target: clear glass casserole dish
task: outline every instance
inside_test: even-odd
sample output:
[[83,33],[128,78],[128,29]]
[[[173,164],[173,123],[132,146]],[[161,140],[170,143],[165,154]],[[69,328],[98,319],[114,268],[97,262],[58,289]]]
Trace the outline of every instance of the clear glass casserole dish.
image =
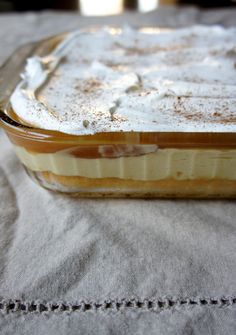
[[16,153],[30,177],[40,185],[50,190],[86,197],[146,197],[173,198],[236,198],[236,132],[169,132],[165,131],[151,132],[134,131],[106,132],[89,135],[73,135],[51,130],[41,129],[23,124],[9,104],[9,97],[19,81],[19,75],[22,71],[26,58],[34,54],[42,56],[49,54],[66,35],[64,34],[37,43],[29,44],[17,50],[1,68],[0,105],[0,123],[12,143]]

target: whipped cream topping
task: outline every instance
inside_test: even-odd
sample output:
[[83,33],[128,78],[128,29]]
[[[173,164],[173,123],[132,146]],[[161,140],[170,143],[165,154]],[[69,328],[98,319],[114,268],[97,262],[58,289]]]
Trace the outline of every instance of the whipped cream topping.
[[41,58],[37,56],[28,59],[25,71],[22,75],[22,80],[16,88],[10,99],[13,109],[20,119],[27,124],[44,129],[55,130],[70,134],[92,134],[100,132],[134,131],[151,132],[161,131],[166,132],[236,132],[236,28],[227,29],[217,26],[195,26],[176,30],[144,29],[137,30],[127,27],[121,29],[103,28],[90,32],[77,31],[70,34],[49,56]]

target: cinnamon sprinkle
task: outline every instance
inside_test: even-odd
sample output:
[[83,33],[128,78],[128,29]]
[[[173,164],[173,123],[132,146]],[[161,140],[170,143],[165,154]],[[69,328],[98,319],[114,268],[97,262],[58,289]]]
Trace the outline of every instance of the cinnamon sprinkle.
[[161,47],[160,45],[156,45],[151,47],[141,48],[137,46],[131,47],[127,47],[117,42],[116,42],[112,45],[118,48],[122,49],[125,51],[125,55],[144,55],[156,53],[161,52],[165,52],[179,50],[186,48],[186,45],[179,44],[175,45],[174,44],[169,46]]
[[80,91],[81,92],[85,94],[92,93],[96,91],[101,88],[102,84],[102,83],[95,78],[91,78],[84,80],[80,80],[75,87],[75,89]]

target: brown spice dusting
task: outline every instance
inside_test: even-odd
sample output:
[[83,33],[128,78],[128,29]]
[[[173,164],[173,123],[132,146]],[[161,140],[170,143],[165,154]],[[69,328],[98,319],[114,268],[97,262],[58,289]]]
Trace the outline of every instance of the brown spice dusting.
[[220,119],[220,123],[225,124],[231,124],[229,123],[234,124],[236,124],[236,115],[230,114],[229,116],[224,118]]
[[127,121],[127,118],[116,114],[114,115],[113,116],[113,121],[122,122]]
[[137,46],[131,47],[127,47],[117,42],[116,41],[113,45],[112,49],[117,48],[122,49],[125,51],[125,55],[143,55],[152,54],[160,52],[164,52],[171,51],[180,50],[186,47],[186,45],[180,44],[165,46],[156,45],[151,47],[141,48]]
[[92,93],[96,91],[101,88],[102,84],[102,83],[95,78],[90,78],[86,80],[80,80],[75,87],[75,89],[80,91],[85,94]]
[[218,117],[222,116],[220,115],[222,114],[218,112],[214,112],[213,115],[213,116]]
[[182,116],[183,116],[188,120],[190,120],[197,121],[202,119],[202,113],[198,112],[190,114],[182,114]]
[[107,61],[101,60],[101,64],[102,63],[106,66],[112,68],[114,70],[120,71],[124,70],[127,66],[130,66],[130,63],[126,62],[122,62],[121,64],[121,62],[117,63],[111,61]]
[[162,46],[157,46],[146,48],[133,47],[125,48],[125,54],[128,55],[143,55],[152,54],[160,52],[164,52],[178,50],[182,49],[184,47],[181,45],[171,45],[173,46],[160,47]]
[[200,121],[204,123],[230,124],[235,124],[236,122],[236,116],[234,113],[228,114],[229,110],[228,105],[224,103],[211,114],[205,112],[201,110],[201,106],[203,108],[204,104],[199,104],[199,110],[195,110],[191,109],[191,110],[185,106],[185,102],[188,97],[185,97],[177,96],[175,101],[173,105],[174,109],[174,113],[176,113],[181,116],[187,120],[196,121]]

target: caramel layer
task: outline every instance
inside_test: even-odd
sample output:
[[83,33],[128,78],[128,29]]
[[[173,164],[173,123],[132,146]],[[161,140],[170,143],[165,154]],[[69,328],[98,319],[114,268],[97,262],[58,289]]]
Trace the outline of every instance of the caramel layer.
[[[99,151],[99,144],[109,145],[140,144],[155,144],[160,148],[220,148],[224,149],[231,148],[229,149],[236,148],[236,133],[186,133],[172,132],[174,133],[162,132],[157,133],[149,132],[144,133],[136,132],[112,132],[98,133],[94,135],[76,136],[53,131],[34,128],[27,128],[23,126],[16,127],[3,120],[2,125],[6,131],[11,141],[16,145],[22,147],[31,152],[40,153],[54,153],[58,151],[69,149],[71,154],[76,157],[87,158],[97,158],[102,157]],[[12,119],[20,123],[20,121],[14,112],[11,109],[8,113]]]

